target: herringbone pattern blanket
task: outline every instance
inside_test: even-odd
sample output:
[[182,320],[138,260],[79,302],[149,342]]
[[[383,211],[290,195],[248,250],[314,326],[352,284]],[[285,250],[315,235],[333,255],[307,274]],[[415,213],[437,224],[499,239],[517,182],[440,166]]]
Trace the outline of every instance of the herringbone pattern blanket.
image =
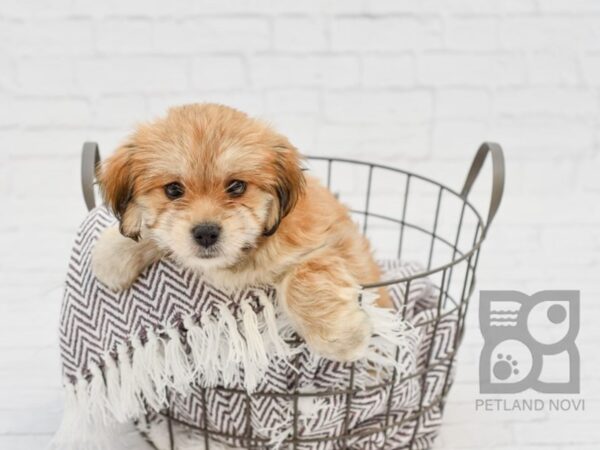
[[[376,308],[373,294],[363,293],[363,306],[372,319],[378,335],[374,336],[366,359],[357,363],[351,376],[350,366],[317,357],[300,341],[277,307],[277,291],[270,287],[258,286],[235,292],[220,291],[198,275],[166,259],[148,268],[128,291],[114,292],[102,285],[91,273],[91,251],[100,231],[116,221],[103,207],[93,210],[79,229],[70,261],[61,316],[60,339],[67,396],[64,422],[55,440],[56,448],[111,448],[110,424],[136,419],[156,442],[164,438],[164,420],[160,413],[169,405],[175,420],[211,430],[211,438],[234,447],[244,443],[234,436],[244,436],[249,429],[262,448],[287,448],[286,440],[291,438],[297,413],[297,437],[310,440],[297,448],[307,449],[352,448],[401,448],[413,441],[415,448],[429,448],[441,421],[440,406],[425,407],[438,399],[446,384],[447,366],[435,364],[448,356],[454,348],[457,327],[456,314],[444,315],[436,327],[438,291],[424,278],[414,279],[407,296],[404,285],[389,288],[399,313]],[[419,266],[393,261],[382,263],[388,276],[407,276],[420,272]],[[361,388],[352,398],[340,392],[316,397],[312,393],[345,389],[351,384]],[[426,409],[415,431],[415,420],[393,425],[420,409]],[[266,395],[291,393],[297,390],[302,393],[296,410],[291,397]],[[182,440],[204,442],[199,434],[180,431]],[[430,366],[427,376],[410,376]]]

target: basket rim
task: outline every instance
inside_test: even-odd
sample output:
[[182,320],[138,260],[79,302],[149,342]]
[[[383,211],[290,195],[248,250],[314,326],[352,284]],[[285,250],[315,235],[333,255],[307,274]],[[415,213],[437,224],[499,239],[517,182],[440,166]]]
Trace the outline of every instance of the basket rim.
[[[456,197],[463,201],[464,206],[469,208],[477,218],[476,238],[474,244],[471,249],[463,253],[459,258],[453,259],[447,263],[409,276],[397,278],[370,283],[361,284],[362,289],[372,289],[389,286],[396,284],[405,283],[443,271],[468,259],[478,250],[485,239],[486,235],[481,232],[484,228],[484,222],[482,216],[465,195],[437,181],[425,176],[399,168],[379,163],[373,163],[357,159],[326,156],[307,155],[303,155],[306,160],[326,161],[330,164],[335,161],[344,163],[357,164],[369,167],[371,171],[374,168],[400,173],[409,177],[413,177],[432,184],[452,194]],[[366,211],[352,211],[359,214],[370,214]]]
[[[413,275],[370,283],[361,284],[361,289],[373,289],[408,282],[440,272],[471,258],[480,248],[486,236],[490,223],[494,216],[501,201],[504,182],[504,159],[501,147],[497,144],[490,142],[484,142],[479,149],[474,159],[466,181],[461,193],[431,178],[412,172],[385,164],[375,163],[356,159],[330,156],[302,155],[305,160],[327,161],[330,169],[333,161],[360,165],[370,167],[370,173],[375,168],[403,174],[409,179],[413,177],[436,186],[440,188],[440,193],[445,190],[463,201],[462,215],[467,206],[477,219],[477,224],[473,246],[468,250],[455,259],[455,254],[450,262]],[[488,153],[492,153],[493,163],[499,167],[494,167],[494,180],[490,210],[486,223],[479,212],[468,199],[468,195],[473,182],[476,178]],[[95,196],[93,188],[95,184],[95,168],[100,163],[99,147],[96,142],[89,141],[84,143],[82,151],[81,178],[82,189],[86,205],[89,211],[96,206]],[[353,211],[368,216],[370,212],[366,210],[362,212]],[[434,233],[429,234],[434,238],[440,239]],[[494,192],[497,187],[499,192]]]

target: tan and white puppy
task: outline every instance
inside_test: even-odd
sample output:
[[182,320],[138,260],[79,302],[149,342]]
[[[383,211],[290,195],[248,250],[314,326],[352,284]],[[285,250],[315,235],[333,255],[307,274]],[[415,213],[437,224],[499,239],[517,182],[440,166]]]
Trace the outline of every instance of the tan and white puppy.
[[[342,361],[356,360],[364,354],[372,329],[369,319],[359,306],[358,297],[359,284],[378,281],[380,274],[367,241],[360,233],[343,205],[315,179],[302,173],[300,154],[287,139],[265,124],[229,107],[212,104],[194,104],[171,109],[165,118],[140,126],[118,150],[100,166],[97,176],[106,202],[119,219],[120,226],[105,230],[97,242],[93,255],[93,269],[100,280],[113,289],[126,289],[145,267],[167,254],[184,266],[200,271],[212,282],[228,290],[250,285],[269,284],[277,286],[280,303],[299,333],[313,350],[326,357]],[[389,299],[382,288],[378,304],[388,307]]]

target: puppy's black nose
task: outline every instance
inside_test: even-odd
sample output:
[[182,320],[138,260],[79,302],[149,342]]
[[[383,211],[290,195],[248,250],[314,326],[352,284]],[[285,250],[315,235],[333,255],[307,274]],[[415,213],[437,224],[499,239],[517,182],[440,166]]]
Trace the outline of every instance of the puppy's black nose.
[[203,247],[207,248],[215,244],[218,239],[220,234],[221,228],[218,224],[212,223],[204,223],[194,227],[192,230],[192,234],[197,243]]

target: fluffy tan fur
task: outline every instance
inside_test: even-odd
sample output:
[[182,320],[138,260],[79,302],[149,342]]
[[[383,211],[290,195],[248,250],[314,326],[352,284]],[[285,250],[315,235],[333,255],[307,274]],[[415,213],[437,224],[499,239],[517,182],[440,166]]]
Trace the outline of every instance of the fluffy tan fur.
[[[371,325],[358,303],[359,284],[378,281],[380,274],[366,239],[361,235],[345,207],[315,179],[302,173],[300,154],[287,139],[265,124],[229,107],[211,104],[194,104],[171,109],[166,117],[140,127],[100,168],[98,178],[107,203],[119,218],[121,231],[106,230],[97,243],[93,257],[93,267],[100,280],[114,289],[123,289],[129,286],[142,269],[167,253],[184,265],[201,271],[213,282],[230,289],[259,284],[274,284],[278,289],[280,301],[298,331],[315,351],[329,358],[345,361],[357,359],[363,355],[372,332]],[[208,252],[195,242],[191,230],[195,225],[208,221],[222,226],[218,242]],[[242,180],[248,186],[242,195],[234,197],[226,192],[232,180]],[[165,185],[179,182],[185,191],[180,198],[169,199],[165,192]],[[379,305],[389,307],[389,298],[382,288]]]

